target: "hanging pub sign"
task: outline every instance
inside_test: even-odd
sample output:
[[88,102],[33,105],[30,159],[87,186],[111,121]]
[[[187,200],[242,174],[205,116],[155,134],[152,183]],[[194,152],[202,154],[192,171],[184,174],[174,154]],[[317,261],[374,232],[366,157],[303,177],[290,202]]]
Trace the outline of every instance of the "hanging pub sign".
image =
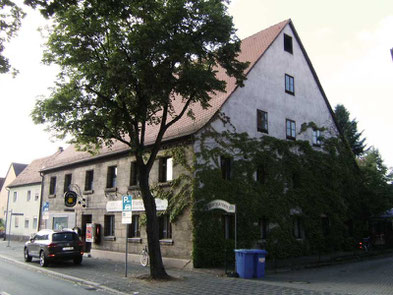
[[73,191],[68,191],[64,194],[65,202],[65,206],[68,207],[74,207],[76,205],[77,201],[77,193]]

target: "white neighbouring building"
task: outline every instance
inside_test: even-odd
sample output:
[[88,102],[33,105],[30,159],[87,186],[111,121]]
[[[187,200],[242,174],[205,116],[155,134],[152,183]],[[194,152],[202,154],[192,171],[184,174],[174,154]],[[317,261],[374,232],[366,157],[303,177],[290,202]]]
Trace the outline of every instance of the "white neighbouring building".
[[8,210],[9,214],[7,220],[8,224],[6,233],[12,237],[12,239],[18,239],[25,240],[38,231],[40,215],[41,199],[41,188],[42,178],[39,171],[45,167],[57,154],[57,153],[51,156],[35,160],[28,165],[7,187],[9,191]]

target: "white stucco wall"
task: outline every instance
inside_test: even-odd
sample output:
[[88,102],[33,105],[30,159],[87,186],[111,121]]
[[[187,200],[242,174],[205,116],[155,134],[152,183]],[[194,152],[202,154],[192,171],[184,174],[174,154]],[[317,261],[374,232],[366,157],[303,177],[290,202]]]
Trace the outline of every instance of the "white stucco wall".
[[[41,184],[34,184],[30,185],[22,186],[18,187],[10,188],[9,209],[14,213],[23,213],[23,216],[12,216],[11,229],[11,235],[25,236],[29,236],[33,233],[37,232],[38,228],[38,220],[39,216],[40,202]],[[28,191],[32,192],[30,200],[27,199]],[[37,226],[34,226],[34,218],[37,218]],[[17,197],[14,201],[14,195],[15,191],[17,193]],[[28,227],[25,226],[25,220],[28,220]],[[9,235],[9,224],[7,227],[7,232]],[[16,228],[16,218],[18,225]]]
[[[264,134],[257,131],[257,108],[268,113],[268,127],[270,136],[282,139],[286,139],[286,119],[290,119],[296,122],[297,140],[312,140],[312,130],[310,129],[303,133],[299,134],[302,123],[315,122],[318,127],[325,127],[330,130],[323,132],[323,136],[337,135],[337,131],[332,119],[331,115],[304,56],[290,26],[287,25],[251,71],[243,88],[238,88],[222,107],[222,112],[230,118],[231,122],[236,128],[237,132],[247,132],[252,137],[259,137]],[[295,95],[287,94],[285,90],[285,73],[294,77]],[[291,36],[293,41],[293,54],[284,51],[284,33]],[[218,119],[211,124],[217,131],[225,128]]]
[[0,192],[0,219],[3,219],[5,222],[6,216],[5,211],[7,210],[7,206],[8,194],[7,186],[13,182],[15,180],[16,176],[15,171],[13,166],[11,165],[5,179],[5,181],[2,188]]

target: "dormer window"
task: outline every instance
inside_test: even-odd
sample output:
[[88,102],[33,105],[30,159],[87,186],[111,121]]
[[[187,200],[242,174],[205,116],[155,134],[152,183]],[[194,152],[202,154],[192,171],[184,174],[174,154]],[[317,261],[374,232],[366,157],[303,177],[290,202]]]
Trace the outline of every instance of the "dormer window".
[[284,49],[285,51],[290,53],[293,54],[293,50],[292,37],[288,35],[284,34]]

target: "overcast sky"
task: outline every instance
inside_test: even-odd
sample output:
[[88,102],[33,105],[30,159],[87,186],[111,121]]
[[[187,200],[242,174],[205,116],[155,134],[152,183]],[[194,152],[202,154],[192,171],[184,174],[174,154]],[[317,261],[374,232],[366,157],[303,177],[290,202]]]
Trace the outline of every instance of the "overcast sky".
[[[328,1],[310,0],[233,0],[230,9],[240,38],[244,38],[283,20],[291,18],[310,58],[333,109],[336,104],[343,104],[359,122],[358,129],[363,131],[368,145],[372,145],[379,149],[387,166],[393,166],[392,136],[393,122],[392,110],[393,104],[393,63],[390,50],[393,46],[393,0],[332,0]],[[18,35],[7,47],[6,54],[14,65],[21,73],[14,79],[7,75],[0,75],[0,93],[1,97],[0,118],[1,133],[0,154],[0,178],[5,176],[11,162],[25,163],[29,164],[32,160],[54,154],[59,146],[67,146],[64,142],[55,141],[42,127],[33,124],[29,115],[37,98],[48,93],[48,88],[54,83],[57,71],[55,67],[48,67],[41,64],[43,39],[36,28],[45,24],[38,13],[26,8],[27,16],[23,21],[23,26]]]

